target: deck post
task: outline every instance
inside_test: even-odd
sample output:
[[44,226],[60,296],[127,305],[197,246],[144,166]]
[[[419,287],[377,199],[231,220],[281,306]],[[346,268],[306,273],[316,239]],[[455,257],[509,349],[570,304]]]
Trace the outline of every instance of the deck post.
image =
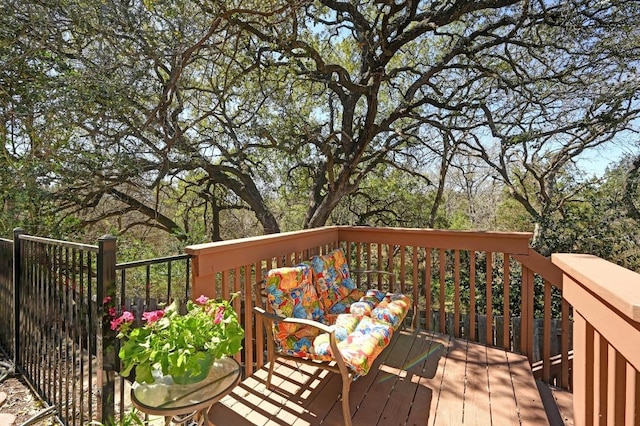
[[13,305],[14,326],[13,357],[13,365],[18,366],[21,361],[19,356],[20,348],[20,303],[21,273],[22,269],[21,264],[21,251],[20,236],[26,233],[22,228],[15,228],[13,232],[13,298],[14,296]]
[[552,254],[552,261],[563,270],[563,297],[574,307],[574,328],[573,399],[575,424],[586,425],[599,423],[614,424],[638,424],[638,407],[640,403],[640,393],[635,381],[640,374],[640,291],[640,275],[593,255],[567,254]]
[[116,237],[108,235],[99,238],[98,245],[97,270],[97,309],[100,322],[96,327],[97,337],[98,384],[99,392],[99,418],[102,424],[109,425],[115,423],[115,381],[116,359],[115,349],[116,345],[116,332],[111,330],[110,323],[109,308],[115,307],[116,283]]

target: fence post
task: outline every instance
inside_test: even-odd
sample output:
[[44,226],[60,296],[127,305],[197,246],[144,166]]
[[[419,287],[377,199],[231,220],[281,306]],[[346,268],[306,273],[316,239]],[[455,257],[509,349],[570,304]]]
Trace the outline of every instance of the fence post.
[[97,331],[98,386],[100,390],[99,401],[99,418],[102,424],[110,425],[115,423],[115,380],[116,358],[115,350],[116,344],[116,333],[110,327],[111,318],[109,314],[111,308],[115,307],[116,281],[116,238],[110,235],[106,235],[98,239],[97,276],[97,310],[100,321]]
[[20,236],[26,232],[21,228],[15,228],[13,231],[13,247],[14,251],[13,256],[13,311],[14,321],[13,356],[13,363],[15,367],[19,366],[21,361],[19,357],[20,343],[20,298],[21,276],[21,263]]

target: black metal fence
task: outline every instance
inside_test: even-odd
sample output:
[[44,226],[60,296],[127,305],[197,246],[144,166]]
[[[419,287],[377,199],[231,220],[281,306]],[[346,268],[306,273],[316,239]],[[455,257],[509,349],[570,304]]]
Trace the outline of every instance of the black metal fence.
[[0,238],[0,347],[7,351],[12,358],[13,356],[14,326],[14,303],[13,280],[13,241],[11,240]]
[[[120,315],[125,310],[131,312],[136,319],[136,324],[140,325],[141,317],[143,312],[161,308],[174,301],[181,306],[186,306],[186,302],[191,296],[191,271],[190,256],[186,254],[117,264],[116,294],[115,303],[116,315]],[[129,383],[123,378],[117,375],[116,386],[116,397],[115,401],[116,417],[121,416],[128,407]],[[116,372],[120,370],[119,360],[117,360]],[[119,350],[118,342],[115,350]]]
[[97,245],[80,244],[25,235],[21,230],[15,230],[13,241],[0,239],[0,344],[13,358],[18,369],[46,403],[55,407],[60,421],[68,425],[83,425],[95,419],[107,425],[117,421],[126,408],[126,384],[117,375],[119,365],[117,356],[118,344],[115,333],[110,327],[111,318],[123,310],[146,310],[176,300],[190,297],[190,256],[182,255],[121,264],[116,264],[116,239],[110,236],[100,238]]

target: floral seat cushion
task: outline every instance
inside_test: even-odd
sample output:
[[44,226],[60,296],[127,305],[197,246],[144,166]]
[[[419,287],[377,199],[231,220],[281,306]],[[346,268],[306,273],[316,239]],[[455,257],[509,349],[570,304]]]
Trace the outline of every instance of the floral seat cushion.
[[371,313],[376,307],[385,297],[385,293],[381,291],[373,289],[369,289],[371,290],[367,290],[366,294],[356,301],[350,306],[350,313],[359,317],[367,316],[371,316]]
[[406,316],[411,305],[410,299],[406,295],[398,293],[386,295],[382,301],[371,311],[370,316],[375,319],[389,323],[395,330],[399,327]]
[[[357,376],[361,376],[367,374],[376,358],[389,343],[393,333],[393,327],[388,323],[367,317],[361,319],[349,314],[342,314],[337,316],[335,325],[336,329],[335,333],[338,349],[348,368]],[[279,343],[279,351],[288,355],[322,361],[330,361],[334,359],[330,346],[329,333],[319,333],[318,329],[310,326],[299,327],[295,324],[280,322],[278,326],[278,334],[276,338]]]
[[[329,345],[329,333],[323,333],[317,328],[311,326],[294,324],[282,322],[278,322],[277,333],[274,331],[275,336],[279,347],[279,351],[289,355],[306,358],[324,361],[330,361],[332,358],[330,352],[326,349]],[[349,314],[341,314],[336,317],[335,324],[336,329],[335,334],[337,342],[345,341],[349,335],[354,332],[359,322],[357,318]],[[318,347],[323,348],[320,352],[316,351]]]
[[[338,340],[338,349],[347,366],[353,371],[356,376],[361,376],[367,374],[376,358],[380,353],[389,343],[393,333],[393,328],[390,324],[367,317],[363,317],[359,321],[356,319],[357,326],[347,335],[338,337],[338,333],[336,331],[336,340]],[[316,338],[313,343],[315,355],[316,359],[331,359],[332,355],[328,335],[324,333]],[[352,314],[348,316],[355,318]]]

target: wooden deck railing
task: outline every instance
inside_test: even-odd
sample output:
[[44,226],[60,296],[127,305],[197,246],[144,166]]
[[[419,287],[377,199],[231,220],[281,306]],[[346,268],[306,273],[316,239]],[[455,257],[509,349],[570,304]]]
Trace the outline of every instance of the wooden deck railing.
[[[247,376],[263,365],[265,344],[260,322],[254,323],[251,313],[254,302],[251,285],[273,267],[294,264],[337,247],[343,248],[347,254],[352,271],[377,269],[393,272],[396,278],[387,283],[383,277],[365,273],[353,273],[354,277],[361,286],[374,286],[386,290],[399,290],[412,296],[417,317],[415,326],[497,346],[527,355],[531,363],[536,365],[542,378],[565,388],[570,387],[570,306],[562,297],[562,272],[548,260],[529,248],[530,233],[482,232],[339,226],[189,246],[186,253],[193,255],[193,296],[227,297],[233,292],[242,292],[242,298],[235,298],[236,308],[243,319],[246,335],[244,349],[236,358],[243,363]],[[562,323],[558,337],[553,334],[552,322]],[[557,350],[552,352],[550,343],[557,338]],[[533,326],[542,322],[542,332]],[[542,345],[534,344],[534,336],[541,341]]]
[[607,424],[612,425],[640,425],[640,275],[594,256],[575,254],[553,254],[552,260],[563,272],[563,288],[565,298],[573,305],[575,338],[573,403],[575,425]]

